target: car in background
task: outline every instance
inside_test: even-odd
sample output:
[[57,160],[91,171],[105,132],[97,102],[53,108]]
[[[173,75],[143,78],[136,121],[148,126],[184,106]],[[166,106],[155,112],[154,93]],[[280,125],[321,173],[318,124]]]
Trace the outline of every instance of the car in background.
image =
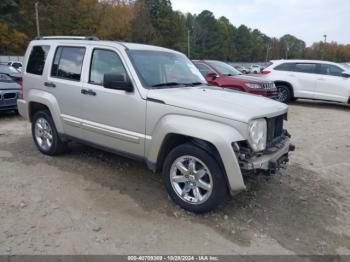
[[237,65],[239,66],[234,66],[234,68],[241,72],[243,74],[249,74],[250,73],[250,69],[243,66],[241,66]]
[[6,65],[0,65],[0,73],[8,75],[10,77],[19,84],[20,84],[22,80],[22,76],[21,72],[14,68],[14,67]]
[[250,68],[250,73],[259,74],[260,74],[263,68],[261,67],[263,66],[257,65],[251,65]]
[[249,93],[263,96],[274,99],[277,99],[278,95],[277,90],[274,83],[257,77],[249,76],[245,76],[240,72],[233,67],[226,63],[218,61],[210,60],[197,60],[192,61],[206,79],[209,84],[224,88],[232,89]]
[[2,73],[0,73],[0,112],[3,111],[13,111],[11,110],[17,111],[17,98],[19,97],[21,88],[19,84],[14,81],[11,77],[6,74]]
[[21,72],[22,70],[22,62],[16,61],[10,61],[6,64],[9,66],[12,66],[13,67],[17,70]]
[[326,61],[312,60],[279,60],[275,61],[271,61],[271,65],[262,71],[264,79],[274,82],[277,87],[279,96],[279,101],[284,102],[289,102],[301,98],[339,102],[346,103],[350,103],[350,69],[346,67],[336,63]]

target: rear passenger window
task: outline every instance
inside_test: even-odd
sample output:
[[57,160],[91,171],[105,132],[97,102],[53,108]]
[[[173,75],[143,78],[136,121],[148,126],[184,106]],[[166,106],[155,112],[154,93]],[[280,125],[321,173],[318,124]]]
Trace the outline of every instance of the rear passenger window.
[[294,64],[292,63],[285,63],[281,64],[274,68],[274,70],[281,71],[293,71]]
[[51,76],[75,81],[80,81],[83,62],[84,57],[85,53],[85,48],[81,47],[58,47],[56,52],[51,71]]
[[300,64],[295,64],[295,70],[294,70],[295,72],[308,73],[316,73],[316,64],[306,63],[298,63]]
[[28,61],[26,72],[29,73],[38,75],[42,75],[45,65],[46,58],[50,48],[50,46],[33,46]]
[[127,74],[125,69],[119,56],[115,52],[107,50],[99,49],[95,49],[93,52],[90,71],[89,83],[99,85],[103,85],[104,74],[111,73],[117,74],[123,76],[125,80],[127,78]]

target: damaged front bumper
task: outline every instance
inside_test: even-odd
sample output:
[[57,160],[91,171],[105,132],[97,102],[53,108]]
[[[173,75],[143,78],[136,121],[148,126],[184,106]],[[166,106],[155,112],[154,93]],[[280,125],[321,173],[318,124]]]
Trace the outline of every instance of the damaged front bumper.
[[264,171],[269,174],[273,174],[277,173],[280,169],[285,168],[289,160],[289,152],[295,151],[295,146],[290,143],[290,139],[287,138],[282,142],[274,147],[277,148],[272,152],[267,153],[263,153],[256,155],[244,153],[243,154],[241,149],[238,154],[239,164],[244,174],[245,173],[255,171]]

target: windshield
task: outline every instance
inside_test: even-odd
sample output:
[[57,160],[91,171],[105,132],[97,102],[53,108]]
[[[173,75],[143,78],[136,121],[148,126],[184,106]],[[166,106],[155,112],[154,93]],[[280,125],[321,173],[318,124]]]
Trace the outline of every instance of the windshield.
[[1,73],[0,74],[0,82],[14,82],[12,78],[5,74]]
[[226,63],[217,61],[210,61],[209,64],[211,65],[221,74],[229,76],[241,75],[241,72],[240,72],[232,66]]
[[20,72],[18,71],[14,68],[12,66],[0,65],[0,73],[11,74],[17,74]]
[[176,53],[159,51],[134,50],[130,50],[129,53],[131,60],[144,86],[149,89],[158,88],[166,88],[193,85],[206,84],[205,80],[198,70],[188,58],[184,55]]

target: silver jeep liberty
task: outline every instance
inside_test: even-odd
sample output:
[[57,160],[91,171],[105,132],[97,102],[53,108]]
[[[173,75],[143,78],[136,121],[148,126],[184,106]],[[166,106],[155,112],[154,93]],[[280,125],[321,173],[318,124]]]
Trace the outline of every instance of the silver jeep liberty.
[[198,70],[186,56],[179,52],[159,47],[137,44],[101,41],[94,37],[44,37],[34,40],[29,44],[24,61],[22,99],[18,99],[18,108],[21,115],[32,123],[32,132],[34,141],[38,149],[44,154],[52,156],[63,152],[68,142],[73,140],[144,161],[151,170],[162,173],[166,189],[173,200],[184,209],[198,213],[207,212],[217,207],[229,193],[233,194],[245,189],[243,174],[263,172],[274,173],[288,162],[288,154],[295,148],[290,143],[290,135],[283,128],[283,123],[287,116],[287,105],[266,98],[209,86]]

